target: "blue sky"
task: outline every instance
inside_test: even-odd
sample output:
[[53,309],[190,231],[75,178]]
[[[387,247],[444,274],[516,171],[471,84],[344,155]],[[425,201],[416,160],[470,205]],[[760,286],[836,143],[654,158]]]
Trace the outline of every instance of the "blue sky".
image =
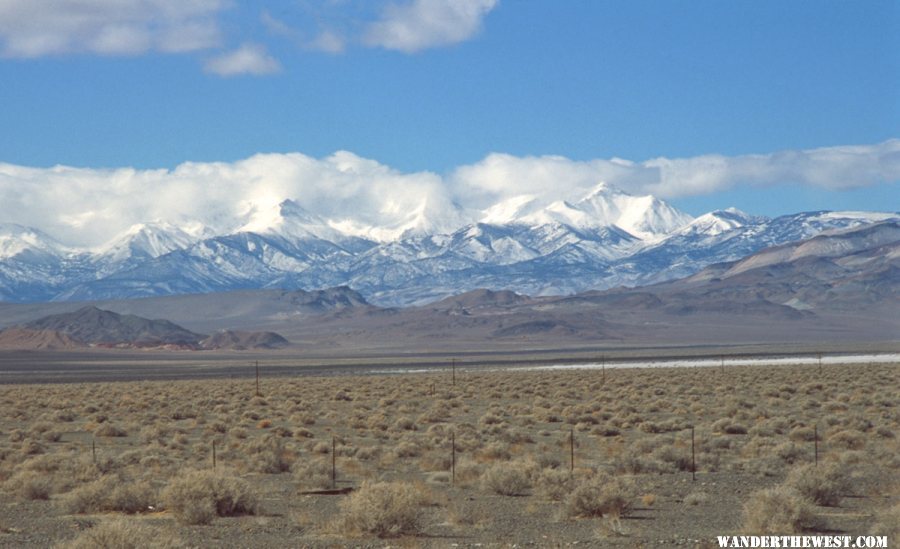
[[[759,168],[734,168],[716,184],[658,186],[663,197],[692,214],[729,206],[768,215],[815,209],[900,209],[900,129],[900,3],[893,1],[809,1],[396,0],[389,2],[342,0],[286,0],[278,3],[211,0],[106,1],[62,0],[49,9],[32,0],[0,0],[0,162],[44,169],[58,164],[88,168],[172,169],[185,162],[235,162],[260,153],[300,153],[319,159],[343,149],[403,173],[433,172],[444,178],[497,152],[518,159],[559,155],[576,163],[619,158],[639,164],[656,159],[742,158],[786,152],[802,159],[802,166],[784,165],[761,176]],[[890,141],[891,146],[853,151],[854,165],[812,168],[806,151],[819,151],[830,160],[832,148],[878,146]],[[857,176],[858,162],[880,165]]]

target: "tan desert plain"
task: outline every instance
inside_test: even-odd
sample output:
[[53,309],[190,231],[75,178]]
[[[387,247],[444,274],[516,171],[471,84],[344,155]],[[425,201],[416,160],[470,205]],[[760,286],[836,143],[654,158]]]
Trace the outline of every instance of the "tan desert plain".
[[[473,547],[478,546],[717,547],[716,536],[751,534],[879,536],[897,544],[900,521],[900,310],[899,241],[826,259],[771,249],[732,264],[714,265],[689,278],[647,287],[552,297],[531,297],[483,289],[421,306],[400,309],[373,306],[348,287],[317,291],[258,290],[125,301],[0,305],[0,547]],[[897,232],[896,222],[876,229]]]

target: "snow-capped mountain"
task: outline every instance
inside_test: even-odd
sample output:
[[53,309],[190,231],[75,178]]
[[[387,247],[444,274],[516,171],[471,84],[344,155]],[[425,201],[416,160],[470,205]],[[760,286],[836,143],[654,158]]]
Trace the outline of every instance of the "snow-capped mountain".
[[51,237],[40,230],[16,224],[0,223],[0,261],[25,253],[41,253],[56,256],[62,256],[69,252],[67,248]]
[[426,201],[407,211],[390,212],[391,223],[380,225],[360,219],[332,219],[307,210],[291,199],[274,202],[268,207],[252,206],[239,219],[219,221],[231,229],[216,231],[196,223],[177,225],[154,222],[137,225],[95,250],[70,249],[37,230],[14,225],[0,225],[0,301],[113,299],[259,288],[318,289],[345,285],[356,289],[376,304],[400,305],[430,301],[477,288],[508,289],[532,295],[555,295],[625,285],[642,285],[690,275],[711,264],[737,260],[764,248],[809,238],[826,230],[848,228],[899,217],[895,213],[847,212],[812,212],[767,219],[731,209],[711,212],[695,219],[653,196],[634,196],[602,183],[582,196],[555,202],[529,195],[516,196],[477,212],[465,211],[449,202],[431,204]]
[[588,230],[615,226],[641,239],[650,239],[667,234],[683,226],[693,220],[690,216],[651,196],[633,196],[605,183],[600,183],[585,196],[574,202],[563,200],[544,205],[533,195],[520,195],[504,201],[486,210],[480,221],[485,224],[506,225],[524,225],[532,227],[554,224],[563,225],[577,229]]

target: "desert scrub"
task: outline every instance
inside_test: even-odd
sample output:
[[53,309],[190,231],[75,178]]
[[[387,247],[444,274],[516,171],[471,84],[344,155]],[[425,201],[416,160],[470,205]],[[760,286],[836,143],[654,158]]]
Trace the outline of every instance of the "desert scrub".
[[864,448],[866,444],[865,434],[855,430],[842,430],[828,436],[827,443],[832,446],[849,450],[860,450]]
[[518,496],[525,495],[531,488],[530,470],[527,464],[520,462],[509,462],[507,463],[497,463],[487,468],[484,472],[481,478],[482,485],[489,491],[500,495],[511,496]]
[[19,498],[27,500],[48,500],[53,490],[55,482],[54,476],[45,472],[41,472],[27,469],[18,472],[5,482],[3,488],[8,492],[16,494]]
[[827,506],[836,506],[840,501],[841,497],[849,487],[849,480],[845,471],[837,464],[833,463],[821,466],[806,465],[793,469],[789,473],[784,485],[797,491],[800,495],[817,504]]
[[250,470],[261,473],[274,474],[290,471],[294,458],[293,453],[285,447],[278,436],[268,435],[260,439],[253,439],[243,444],[241,448],[243,453],[247,455],[247,464]]
[[535,484],[538,494],[553,501],[562,501],[571,491],[574,484],[572,475],[569,471],[551,468],[541,470],[537,476]]
[[124,429],[109,423],[102,423],[93,430],[93,434],[98,437],[123,437],[127,436],[127,431]]
[[604,474],[598,474],[583,482],[571,492],[566,501],[566,513],[572,517],[599,517],[608,515],[623,516],[631,506],[631,500],[633,496],[631,485],[620,477],[611,477]]
[[704,492],[693,492],[684,497],[683,501],[687,505],[696,506],[705,503],[709,500],[709,496]]
[[326,489],[332,487],[332,473],[330,460],[321,458],[313,459],[297,460],[292,467],[292,478],[301,490],[313,490]]
[[59,549],[94,549],[98,548],[111,549],[178,549],[186,547],[179,539],[161,530],[133,520],[119,518],[102,522],[98,525],[92,527],[85,531],[72,541],[58,545]]
[[178,521],[187,524],[209,524],[215,516],[254,515],[258,510],[258,496],[248,483],[238,477],[219,472],[198,470],[185,473],[171,480],[163,492],[162,498],[167,509],[171,510]]
[[894,538],[900,534],[900,504],[896,504],[891,507],[884,509],[876,514],[876,521],[870,533],[874,535],[882,535]]
[[758,491],[754,493],[744,507],[744,530],[751,534],[794,534],[814,529],[818,526],[818,522],[809,503],[798,493],[792,489],[784,487],[776,487]]
[[148,482],[144,481],[131,482],[114,475],[108,475],[77,488],[66,494],[61,500],[61,505],[66,512],[74,514],[92,513],[114,511],[132,514],[151,511],[156,507],[158,496],[157,490]]
[[422,510],[423,498],[419,490],[411,484],[404,482],[375,482],[365,481],[360,488],[340,505],[346,530],[359,533],[375,535],[382,538],[404,535],[414,535],[420,532],[422,527]]

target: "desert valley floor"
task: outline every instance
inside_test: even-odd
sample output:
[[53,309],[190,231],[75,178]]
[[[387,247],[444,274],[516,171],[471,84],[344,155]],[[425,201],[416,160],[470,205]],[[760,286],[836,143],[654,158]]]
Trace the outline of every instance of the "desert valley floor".
[[[714,546],[716,534],[793,532],[897,535],[900,455],[899,367],[895,354],[878,361],[826,356],[820,367],[814,353],[747,365],[731,355],[720,363],[716,350],[696,351],[709,366],[637,368],[626,360],[638,351],[623,351],[604,368],[571,368],[591,353],[536,357],[534,364],[515,356],[463,358],[455,370],[443,357],[414,357],[404,361],[382,359],[322,360],[298,375],[286,357],[265,357],[257,395],[254,356],[139,353],[4,353],[0,371],[0,547],[93,547],[119,539],[133,540],[136,547],[545,546]],[[160,372],[167,369],[185,370],[192,379],[122,380],[137,371]],[[25,383],[14,364],[35,365],[37,383]],[[569,364],[567,368],[533,369],[537,364]]]

